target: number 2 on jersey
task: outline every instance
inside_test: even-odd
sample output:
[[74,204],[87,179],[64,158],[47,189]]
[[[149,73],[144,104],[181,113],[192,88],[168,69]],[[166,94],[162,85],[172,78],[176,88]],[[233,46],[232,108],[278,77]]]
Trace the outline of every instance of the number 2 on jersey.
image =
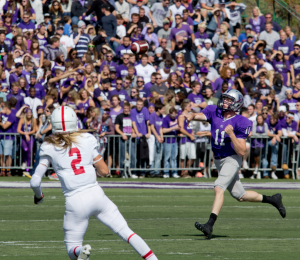
[[77,156],[77,158],[72,160],[71,165],[72,168],[76,176],[77,175],[85,173],[84,167],[82,166],[81,166],[78,168],[76,168],[76,164],[79,164],[81,161],[81,154],[78,148],[73,148],[69,150],[69,155],[70,157],[74,155],[75,153]]
[[225,146],[224,140],[225,136],[225,131],[222,131],[221,134],[221,141],[219,145],[218,141],[219,135],[219,130],[221,129],[216,129],[215,134],[215,145]]

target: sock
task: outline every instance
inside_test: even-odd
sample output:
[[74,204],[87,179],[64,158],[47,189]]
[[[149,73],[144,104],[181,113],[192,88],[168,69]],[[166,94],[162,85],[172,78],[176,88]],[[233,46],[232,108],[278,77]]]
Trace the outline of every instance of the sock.
[[262,203],[267,203],[272,205],[276,207],[276,206],[271,196],[269,196],[263,195]]
[[152,251],[141,237],[134,233],[130,235],[128,239],[128,243],[134,248],[137,253],[145,259],[148,260],[158,260],[154,253]]
[[74,246],[76,247],[72,247],[68,252],[68,256],[69,254],[70,259],[75,260],[77,259],[82,249],[82,246]]
[[213,226],[215,222],[217,219],[217,215],[213,213],[212,214],[211,212],[210,217],[207,223],[208,224],[211,226]]

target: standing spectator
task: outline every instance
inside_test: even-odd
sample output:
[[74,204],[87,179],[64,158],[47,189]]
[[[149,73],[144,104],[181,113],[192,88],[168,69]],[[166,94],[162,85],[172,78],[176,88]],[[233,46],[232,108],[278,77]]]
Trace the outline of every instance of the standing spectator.
[[282,75],[283,79],[283,83],[286,87],[290,87],[291,86],[290,67],[289,61],[285,59],[284,54],[282,51],[274,51],[271,57],[272,63],[274,70]]
[[[71,35],[71,40],[74,42],[76,50],[77,50],[78,56],[80,58],[87,52],[88,48],[88,44],[91,40],[88,34],[85,33],[86,25],[84,21],[79,21],[78,24],[78,33],[75,33]],[[80,0],[76,0],[78,1]]]
[[35,98],[36,93],[36,89],[34,87],[30,87],[29,90],[29,97],[24,98],[24,103],[27,104],[32,111],[33,112],[33,116],[36,120],[37,118],[37,107],[43,105],[40,99],[36,97]]
[[[82,17],[87,11],[88,6],[91,6],[95,1],[94,2],[91,0],[84,1],[78,0],[74,0],[72,3],[71,11],[72,19],[72,24],[75,25],[73,24],[77,25],[80,19],[81,21],[82,19]],[[88,13],[85,15],[89,15]],[[95,11],[95,10],[96,9],[92,10]],[[100,21],[100,19],[97,20]]]
[[137,76],[142,76],[146,85],[148,83],[151,81],[151,77],[152,73],[156,72],[156,71],[153,66],[149,65],[148,62],[148,56],[145,54],[143,54],[141,58],[141,64],[137,65],[135,68]]
[[259,40],[264,40],[267,44],[267,49],[272,50],[275,42],[280,39],[279,33],[273,30],[273,26],[271,22],[267,22],[265,28],[265,30],[261,32],[259,36]]
[[109,92],[109,98],[111,101],[112,103],[112,97],[114,96],[118,96],[121,102],[121,106],[122,106],[124,101],[128,101],[129,97],[127,91],[123,89],[122,88],[122,82],[123,82],[121,78],[117,78],[116,83],[116,88],[113,90]]
[[[139,99],[137,101],[136,108],[132,109],[130,114],[133,128],[137,136],[136,144],[138,148],[137,151],[138,162],[141,168],[140,177],[143,178],[145,177],[146,173],[144,169],[146,168],[146,159],[140,159],[139,157],[141,156],[140,151],[140,147],[141,137],[146,137],[146,139],[150,138],[151,132],[150,133],[149,120],[149,114],[148,109],[144,107],[144,103],[143,100]],[[137,177],[135,170],[132,174],[133,179],[134,178],[138,178]]]
[[[172,26],[170,27],[174,28],[176,25],[175,21],[175,17],[178,13],[182,18],[183,12],[183,10],[187,9],[182,5],[180,0],[175,0],[173,5],[171,5],[169,9],[172,14],[171,21],[172,19]],[[170,24],[170,22],[167,23]]]
[[[195,158],[196,160],[195,143],[194,144],[195,137],[193,131],[193,127],[192,122],[188,122],[184,115],[186,115],[191,112],[191,103],[189,99],[184,99],[181,105],[182,111],[182,112],[178,119],[178,124],[180,128],[179,130],[184,137],[180,138],[179,142],[180,144],[180,168],[185,169],[192,167],[194,160]],[[190,175],[188,174],[188,170],[182,170],[181,175],[181,177],[186,178],[190,178]],[[188,160],[186,161],[186,157],[188,157]]]
[[[161,168],[161,163],[163,152],[163,142],[164,142],[162,125],[163,123],[163,114],[165,114],[164,105],[159,101],[158,100],[155,104],[155,112],[151,114],[150,113],[149,122],[150,128],[152,133],[155,137],[154,154],[154,162],[151,166],[151,168],[158,169],[156,168]],[[152,176],[153,177],[158,176],[160,172],[160,170],[153,170],[151,174]]]
[[214,9],[219,7],[219,1],[217,0],[201,0],[199,1],[201,5],[201,14],[205,17],[206,17],[208,12],[213,12]]
[[228,40],[228,39],[232,38],[231,34],[229,33],[226,25],[224,24],[222,24],[218,30],[217,30],[212,39],[212,42],[217,46],[214,48],[213,49],[215,53],[215,59],[218,59],[221,54],[225,52],[225,49],[223,45],[224,45],[224,41]]
[[211,48],[212,44],[212,41],[209,39],[205,39],[204,42],[204,47],[197,53],[199,54],[203,57],[207,58],[209,60],[210,64],[214,64],[213,63],[215,59],[215,53],[213,49]]
[[200,109],[204,109],[207,105],[203,97],[200,92],[201,90],[201,86],[199,82],[195,82],[192,87],[192,91],[188,96],[187,98],[190,100],[190,103],[192,107],[196,112],[200,111]]
[[237,73],[241,78],[245,88],[249,91],[251,87],[252,87],[254,82],[253,75],[255,74],[255,70],[249,65],[249,60],[243,60],[242,65],[243,66],[237,69]]
[[[288,113],[285,120],[281,120],[281,127],[283,136],[291,138],[295,141],[294,142],[298,143],[299,140],[296,134],[297,132],[297,123],[298,122],[294,121],[294,117],[295,117],[293,112],[288,112]],[[283,153],[282,164],[282,168],[284,171],[284,179],[289,179],[289,172],[288,170],[289,168],[287,164],[288,163],[287,156],[287,144],[285,143],[283,143],[283,150],[282,155]]]
[[24,171],[27,166],[26,172],[27,171],[28,173],[29,169],[27,168],[31,166],[31,155],[33,155],[34,142],[34,138],[33,135],[36,131],[36,120],[33,116],[32,110],[30,108],[26,108],[25,110],[25,114],[20,119],[18,124],[17,131],[22,137],[22,141],[21,145],[22,147],[23,161],[22,168]]
[[241,28],[241,15],[246,9],[246,5],[242,3],[236,3],[236,0],[232,0],[226,7],[226,12],[228,9],[228,17],[230,21],[229,23],[230,27],[230,33],[232,36],[235,32],[236,33],[236,37],[239,37]]
[[180,128],[178,125],[178,112],[173,106],[169,111],[168,115],[164,118],[163,119],[162,130],[164,135],[171,135],[175,137],[165,137],[164,146],[164,169],[165,167],[163,178],[168,178],[170,177],[168,168],[172,168],[171,172],[173,178],[179,178],[178,171],[176,170],[177,166],[178,146],[178,144],[176,136]]
[[58,24],[63,22],[63,10],[61,4],[56,0],[54,1],[53,1],[49,11],[51,20],[51,23],[57,26]]
[[35,31],[35,26],[33,22],[30,21],[30,14],[28,13],[24,13],[22,21],[19,23],[18,28],[21,28],[23,33],[28,32],[32,33],[33,34],[34,29]]
[[23,68],[23,64],[21,63],[16,63],[15,66],[15,72],[11,73],[9,77],[9,82],[12,89],[12,83],[17,82],[22,75]]
[[[207,27],[206,32],[211,39],[212,39],[214,35],[220,29],[221,23],[222,25],[225,19],[225,16],[223,12],[221,12],[220,8],[216,7],[216,8],[210,11],[207,16]],[[203,0],[206,1],[208,0]]]
[[[56,57],[56,53],[60,51],[61,51],[59,47],[60,47],[60,39],[57,37],[55,36],[50,39],[50,44],[44,47],[43,49],[44,55],[44,59],[50,61],[54,61]],[[72,39],[73,41],[73,38]]]
[[170,13],[169,8],[168,6],[170,1],[168,0],[164,0],[160,3],[156,3],[153,5],[152,6],[149,13],[149,16],[153,23],[154,29],[155,27],[154,32],[157,33],[163,26],[163,22],[164,18],[168,18],[170,17]]
[[130,7],[128,3],[124,0],[119,0],[115,2],[116,8],[116,12],[117,14],[122,16],[125,23],[129,22]]
[[[258,115],[256,119],[256,122],[253,123],[252,135],[257,138],[252,140],[252,145],[251,145],[253,152],[255,165],[255,169],[253,173],[253,178],[256,177],[257,179],[261,179],[261,174],[258,170],[260,163],[260,159],[263,159],[262,160],[262,168],[266,168],[268,163],[266,158],[267,146],[265,141],[266,139],[259,138],[268,135],[268,127],[267,123],[265,123],[262,115]],[[268,174],[265,171],[264,174]],[[260,157],[261,154],[261,158]]]
[[102,7],[104,11],[104,15],[101,19],[102,25],[102,27],[105,31],[107,36],[106,39],[109,43],[110,47],[115,50],[118,46],[117,42],[110,38],[114,38],[116,37],[117,27],[117,21],[115,16],[111,13],[110,7],[109,5],[105,5]]
[[[132,121],[130,113],[130,105],[128,102],[124,102],[123,107],[123,113],[119,114],[116,118],[115,123],[115,130],[117,134],[121,135],[120,142],[120,169],[124,169],[124,160],[125,162],[126,153],[130,153],[130,168],[135,168],[135,164],[134,163],[136,159],[135,144],[134,139],[132,138],[136,138],[136,135],[132,126]],[[137,175],[134,175],[133,178]]]
[[[270,165],[272,170],[271,174],[271,178],[274,179],[278,179],[278,178],[275,173],[277,168],[278,160],[278,154],[279,144],[281,141],[282,132],[280,123],[278,122],[278,118],[279,119],[277,114],[273,114],[270,119],[268,123],[268,127],[269,129],[268,133],[269,139],[268,144],[271,149],[271,161]],[[269,175],[268,175],[264,173],[263,177],[265,178],[269,178]]]
[[[1,112],[0,133],[4,134],[8,134],[15,133],[16,126],[17,122],[17,119],[14,113],[12,113],[11,108],[9,101],[6,101],[2,111]],[[4,135],[6,136],[2,136],[0,146],[0,163],[2,167],[12,167],[12,159],[13,144],[15,139],[14,136]],[[6,169],[6,171],[2,168],[1,171],[1,176],[6,176],[10,177],[12,176],[10,170],[11,169]]]

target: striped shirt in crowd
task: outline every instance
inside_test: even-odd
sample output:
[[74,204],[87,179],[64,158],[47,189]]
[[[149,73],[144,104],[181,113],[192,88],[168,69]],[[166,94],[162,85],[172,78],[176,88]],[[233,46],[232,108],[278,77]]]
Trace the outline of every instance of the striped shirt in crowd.
[[[76,56],[81,57],[82,57],[85,52],[86,54],[88,47],[88,43],[91,41],[89,35],[84,33],[84,34],[81,35],[78,42],[75,47],[77,51],[78,55]],[[77,37],[78,33],[74,33],[71,37],[72,41],[73,40]]]

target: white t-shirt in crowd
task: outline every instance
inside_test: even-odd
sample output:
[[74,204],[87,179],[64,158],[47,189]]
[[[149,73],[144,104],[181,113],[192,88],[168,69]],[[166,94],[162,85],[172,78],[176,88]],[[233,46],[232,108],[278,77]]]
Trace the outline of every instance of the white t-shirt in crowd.
[[141,64],[140,64],[135,67],[137,75],[138,76],[142,76],[144,79],[145,84],[150,82],[151,81],[151,77],[152,73],[156,72],[155,68],[152,66],[148,64],[145,66],[144,66]]

